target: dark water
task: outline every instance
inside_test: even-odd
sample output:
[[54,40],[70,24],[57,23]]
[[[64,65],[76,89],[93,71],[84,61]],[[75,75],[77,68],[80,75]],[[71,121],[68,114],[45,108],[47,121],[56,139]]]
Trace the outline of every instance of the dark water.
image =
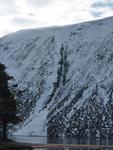
[[[70,138],[65,137],[61,138],[62,137],[58,138],[54,138],[42,137],[35,137],[19,136],[12,136],[12,139],[19,142],[29,143],[42,144],[52,143],[52,144],[56,143],[57,144],[84,144],[99,145],[113,145],[113,139],[109,140],[110,139],[106,139],[96,138],[97,139],[89,138],[83,138],[77,139],[79,138],[74,138],[70,137]],[[56,148],[54,149],[50,149],[53,150],[94,150],[92,147],[92,149],[86,148],[88,149],[84,148],[86,149],[80,148],[66,148],[62,149]],[[95,150],[112,150],[113,150],[113,148],[106,148],[102,149],[102,148],[99,149],[99,148]],[[50,150],[48,149],[39,149],[42,150]]]

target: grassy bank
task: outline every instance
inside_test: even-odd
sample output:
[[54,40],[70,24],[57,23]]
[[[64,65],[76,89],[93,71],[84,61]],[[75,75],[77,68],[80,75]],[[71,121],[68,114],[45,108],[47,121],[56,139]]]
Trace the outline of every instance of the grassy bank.
[[14,142],[0,141],[0,150],[32,150],[31,146],[24,144]]

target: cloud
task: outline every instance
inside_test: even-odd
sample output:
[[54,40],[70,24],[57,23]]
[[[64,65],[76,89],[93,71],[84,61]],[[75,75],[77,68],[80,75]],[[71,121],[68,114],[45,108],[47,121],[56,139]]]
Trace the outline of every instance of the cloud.
[[100,8],[107,7],[111,9],[113,9],[113,2],[94,2],[91,7],[94,8]]
[[0,16],[6,15],[10,16],[9,15],[15,14],[15,15],[20,13],[17,5],[16,4],[16,0],[0,0]]
[[12,19],[12,23],[18,25],[31,25],[35,23],[36,22],[30,19],[20,17],[16,17]]
[[[44,7],[37,7],[37,9],[36,10],[34,6],[34,9],[33,16],[35,16],[35,17],[38,21],[36,21],[39,26],[39,23],[39,22],[43,24],[40,24],[42,26],[60,25],[69,24],[80,22],[86,20],[90,20],[92,16],[89,11],[90,7],[92,3],[91,0],[84,1],[84,0],[52,0],[46,0]],[[29,6],[29,10],[32,10],[30,4]],[[35,1],[39,3],[40,1],[41,0],[37,1]]]
[[35,14],[33,13],[28,13],[28,16],[35,16]]
[[113,0],[93,0],[93,2],[91,6],[91,10],[90,13],[96,18],[103,17],[112,16],[113,14]]
[[53,2],[55,0],[26,0],[26,4],[27,3],[33,6],[37,7],[41,7],[46,6]]
[[90,11],[91,14],[95,17],[100,17],[104,14],[102,12]]

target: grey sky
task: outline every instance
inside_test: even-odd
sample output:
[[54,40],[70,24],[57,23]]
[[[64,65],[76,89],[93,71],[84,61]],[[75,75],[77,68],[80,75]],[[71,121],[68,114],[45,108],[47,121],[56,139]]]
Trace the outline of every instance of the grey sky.
[[81,22],[86,21],[97,19],[113,15],[113,0],[0,0],[0,36],[22,29],[31,28],[35,28],[49,26],[64,25],[69,24],[73,24]]
[[28,4],[29,4],[35,7],[43,7],[49,5],[51,5],[52,2],[56,0],[27,0]]
[[16,17],[12,19],[11,22],[16,25],[27,25],[25,24],[30,25],[31,25],[35,23],[35,21],[31,19],[28,19],[20,17]]

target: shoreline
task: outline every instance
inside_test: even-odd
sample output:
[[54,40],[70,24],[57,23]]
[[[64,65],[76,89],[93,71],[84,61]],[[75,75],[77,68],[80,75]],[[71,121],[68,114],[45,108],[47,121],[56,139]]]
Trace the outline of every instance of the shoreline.
[[0,150],[12,150],[10,149],[17,150],[33,150],[32,146],[29,145],[31,144],[20,143],[12,141],[0,141]]
[[10,149],[17,150],[30,150],[41,149],[41,148],[45,149],[50,148],[50,149],[54,149],[59,148],[57,149],[68,148],[79,148],[90,149],[94,148],[92,149],[105,148],[113,148],[113,145],[99,145],[83,144],[37,144],[29,143],[25,143],[10,141],[0,141],[0,150],[12,150]]

